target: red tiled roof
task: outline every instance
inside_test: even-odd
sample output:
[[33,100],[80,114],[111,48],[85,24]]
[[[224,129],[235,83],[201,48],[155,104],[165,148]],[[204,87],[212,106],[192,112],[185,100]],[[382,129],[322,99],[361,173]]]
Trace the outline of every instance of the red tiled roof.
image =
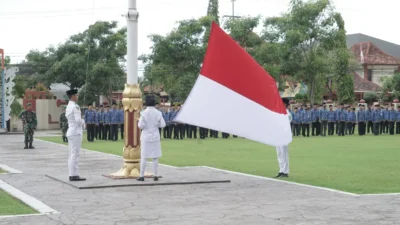
[[351,50],[358,60],[359,61],[361,61],[361,50],[363,51],[364,59],[364,64],[375,65],[400,65],[400,59],[396,57],[389,55],[384,52],[371,42],[362,42],[356,44],[351,47]]
[[357,92],[364,92],[373,91],[375,92],[380,90],[381,88],[381,86],[370,81],[366,80],[359,75],[355,72],[354,73],[354,91]]

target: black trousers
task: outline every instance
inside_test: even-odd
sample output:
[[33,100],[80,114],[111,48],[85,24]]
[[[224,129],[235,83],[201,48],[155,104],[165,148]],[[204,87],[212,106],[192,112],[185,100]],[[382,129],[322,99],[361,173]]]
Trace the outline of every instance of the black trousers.
[[229,138],[229,134],[227,133],[222,132],[222,138],[224,139],[228,139]]
[[321,129],[320,127],[320,133],[322,136],[326,136],[326,132],[328,124],[328,121],[321,121],[321,127],[320,125]]
[[169,133],[170,129],[170,125],[166,125],[163,130],[163,135],[164,139],[169,138],[170,138],[170,134],[169,136],[170,132]]
[[329,122],[328,125],[328,135],[333,135],[334,133],[335,122]]
[[339,124],[339,131],[338,135],[340,136],[344,136],[345,135],[346,123],[345,121],[340,121]]
[[367,124],[367,133],[371,133],[369,132],[373,133],[373,125],[372,121],[368,121]]
[[95,134],[95,124],[88,124],[86,125],[87,131],[87,140],[90,142],[94,140]]
[[295,136],[299,136],[300,134],[300,124],[293,124],[293,135]]
[[365,135],[365,132],[366,128],[365,130],[366,126],[366,123],[364,122],[359,122],[358,125],[358,131],[359,135]]
[[302,124],[302,134],[305,138],[305,136],[309,137],[310,131],[310,124]]
[[317,136],[320,134],[320,122],[312,122],[312,136],[318,135]]
[[184,131],[184,138],[186,133],[186,137],[189,138],[190,138],[190,126],[192,126],[188,124],[184,124],[184,129],[183,127]]
[[385,121],[381,121],[380,124],[380,132],[379,130],[380,134],[385,133],[386,133],[385,130]]
[[187,136],[189,137],[187,138],[193,138],[197,139],[197,127],[193,125],[189,125],[189,131]]
[[396,122],[396,134],[400,134],[400,122]]
[[380,124],[382,123],[379,122],[375,122],[377,123],[373,123],[373,132],[375,136],[376,134],[376,136],[380,134]]
[[390,135],[394,135],[394,128],[395,122],[389,121],[388,123],[389,127],[389,131]]
[[105,124],[104,127],[103,140],[111,140],[110,128],[110,124]]
[[174,139],[183,139],[184,132],[184,128],[183,124],[176,124],[174,128]]
[[124,123],[120,125],[120,127],[121,139],[124,139]]
[[339,134],[340,128],[340,121],[336,121],[336,134]]
[[200,127],[199,130],[200,139],[205,139],[206,138],[207,130],[204,128]]
[[116,141],[118,140],[118,124],[111,124],[111,133],[110,131],[111,135],[111,140]]

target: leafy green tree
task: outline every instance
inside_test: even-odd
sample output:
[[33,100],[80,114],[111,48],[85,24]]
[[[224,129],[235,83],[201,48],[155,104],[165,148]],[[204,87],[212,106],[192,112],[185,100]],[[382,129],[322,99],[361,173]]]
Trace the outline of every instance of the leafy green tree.
[[395,72],[393,76],[383,77],[382,80],[382,93],[385,95],[390,93],[393,98],[400,98],[400,72]]
[[372,104],[373,102],[378,100],[379,98],[376,92],[366,92],[365,94],[364,92],[363,98],[368,104]]
[[[314,0],[310,1],[296,0],[292,0],[290,4],[290,8],[288,12],[279,17],[273,17],[267,18],[264,22],[264,26],[263,37],[269,42],[281,44],[281,52],[282,56],[280,66],[282,74],[294,76],[299,80],[304,81],[308,87],[310,102],[313,103],[322,99],[325,89],[326,82],[330,74],[345,76],[348,67],[347,63],[348,59],[344,53],[345,46],[344,25],[343,20],[340,14],[334,11],[333,5],[331,0]],[[340,56],[336,66],[331,65],[336,63],[326,59],[328,54]],[[342,81],[350,81],[343,78]]]
[[67,85],[72,89],[77,88],[82,88],[81,94],[84,96],[79,99],[85,104],[93,102],[90,96],[104,95],[110,101],[112,91],[122,89],[125,82],[125,73],[121,64],[125,61],[124,57],[126,54],[126,28],[121,29],[117,29],[117,22],[98,21],[83,32],[72,36],[64,43],[56,47],[52,46],[42,52],[33,49],[26,57],[28,63],[30,63],[38,76],[36,81],[45,83],[48,86],[53,83],[61,83]]
[[142,55],[140,58],[143,62],[151,66],[145,66],[144,81],[156,84],[162,84],[169,94],[172,101],[184,101],[192,88],[198,76],[204,56],[206,48],[204,44],[204,34],[211,24],[213,17],[208,16],[197,19],[185,20],[178,22],[178,26],[165,36],[159,35],[150,35],[150,39],[153,42],[152,53],[147,55]]

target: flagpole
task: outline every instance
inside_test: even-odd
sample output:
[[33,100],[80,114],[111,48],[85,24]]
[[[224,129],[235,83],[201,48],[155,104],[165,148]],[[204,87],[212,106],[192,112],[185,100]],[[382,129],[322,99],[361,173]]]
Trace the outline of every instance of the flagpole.
[[136,5],[136,0],[128,0],[128,10],[125,16],[127,20],[127,83],[125,84],[125,88],[123,92],[123,97],[122,101],[124,109],[124,131],[125,135],[123,150],[123,166],[118,172],[111,174],[111,176],[118,177],[139,177],[140,167],[140,130],[138,127],[139,114],[142,108],[142,95],[138,83],[138,20],[139,14]]

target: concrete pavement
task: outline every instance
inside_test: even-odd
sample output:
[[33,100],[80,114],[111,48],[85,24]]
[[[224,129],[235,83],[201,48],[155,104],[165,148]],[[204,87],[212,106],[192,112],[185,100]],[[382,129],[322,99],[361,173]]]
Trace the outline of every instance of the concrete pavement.
[[[355,196],[286,183],[262,179],[200,167],[175,168],[162,165],[159,170],[163,180],[179,180],[179,177],[194,178],[202,180],[230,180],[230,183],[199,184],[164,186],[145,186],[92,189],[78,189],[47,177],[49,175],[62,177],[67,176],[67,161],[68,149],[60,145],[35,140],[35,150],[23,150],[23,135],[0,135],[0,164],[4,164],[21,171],[21,174],[0,175],[0,179],[43,202],[61,214],[8,218],[0,219],[0,225],[45,225],[102,224],[106,225],[151,224],[169,225],[186,224],[230,224],[256,224],[325,225],[329,224],[336,225],[358,224],[363,225],[400,224],[400,195]],[[80,170],[83,177],[94,180],[103,174],[117,171],[121,165],[121,158],[91,151],[81,152]],[[127,182],[135,183],[137,181],[131,180]]]

